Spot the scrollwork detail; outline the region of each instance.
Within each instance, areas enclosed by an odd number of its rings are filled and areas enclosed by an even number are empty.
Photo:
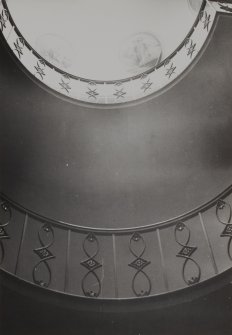
[[[54,242],[54,231],[51,225],[49,224],[44,224],[41,229],[38,233],[38,238],[41,246],[38,248],[34,249],[34,253],[40,258],[40,261],[34,266],[32,275],[34,283],[40,286],[45,288],[49,287],[51,283],[52,275],[51,269],[49,264],[48,261],[55,258],[55,257],[49,249],[53,244]],[[39,279],[38,273],[39,269],[43,266],[44,266],[48,276],[48,279]],[[45,235],[47,240],[45,243]]]
[[[146,250],[146,244],[142,235],[138,233],[134,233],[131,238],[129,243],[129,247],[130,251],[136,259],[128,265],[136,270],[136,272],[133,277],[132,282],[132,289],[134,293],[137,297],[148,296],[150,295],[152,286],[150,278],[144,270],[150,263],[150,262],[143,258],[144,254]],[[145,281],[146,289],[142,289],[139,291],[136,287],[136,281],[138,280],[139,276],[143,276],[143,281]],[[140,246],[140,251],[137,251],[136,248],[137,247],[140,242],[141,248]]]
[[[5,249],[4,245],[3,240],[7,240],[10,239],[10,236],[8,235],[6,227],[9,225],[12,217],[12,212],[10,207],[7,202],[3,201],[1,202],[0,203],[0,209],[1,213],[0,222],[0,266],[3,262],[5,257]]]
[[[216,208],[216,216],[218,221],[226,227],[224,229],[220,236],[223,237],[229,237],[229,239],[227,245],[227,252],[230,259],[232,262],[232,252],[231,248],[232,236],[232,223],[231,225],[232,212],[231,205],[223,200],[219,200],[217,203]]]
[[[191,235],[190,229],[182,222],[179,222],[175,227],[175,233],[174,231],[176,241],[182,248],[176,256],[177,257],[181,257],[185,259],[182,269],[182,275],[183,279],[188,286],[199,283],[201,276],[201,269],[198,263],[191,257],[195,252],[198,248],[194,246],[189,246]],[[192,262],[193,266],[194,264],[196,268],[196,275],[194,275],[189,278],[187,276],[186,271],[186,267],[189,262]],[[180,241],[180,234],[182,233],[187,233],[186,239],[184,243]]]
[[[88,271],[84,276],[81,283],[82,289],[83,292],[86,297],[99,297],[99,296],[101,292],[101,285],[102,287],[101,281],[97,273],[96,272],[97,269],[102,267],[102,264],[97,261],[96,258],[100,250],[99,242],[98,239],[95,234],[91,233],[86,236],[86,237],[83,242],[83,249],[87,258],[87,259],[81,262],[81,265],[85,267]],[[94,281],[94,285],[89,286],[87,282],[91,278],[91,276]]]

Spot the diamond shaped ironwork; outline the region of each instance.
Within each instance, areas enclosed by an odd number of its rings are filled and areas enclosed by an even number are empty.
[[[184,246],[186,247],[183,247],[179,253],[177,255],[178,257],[182,257],[187,258],[191,256],[197,249],[196,247]]]
[[[6,231],[3,227],[0,227],[0,239],[9,239],[9,236]]]
[[[54,258],[53,254],[46,248],[42,248],[44,249],[38,249],[33,251],[43,260],[46,260]]]
[[[96,269],[101,267],[102,265],[94,259],[93,258],[86,260],[80,263],[90,271],[95,271]]]
[[[130,262],[129,266],[134,268],[139,271],[146,267],[146,266],[150,264],[150,261],[146,261],[146,260],[140,257],[136,259],[131,263]]]
[[[221,235],[221,237],[226,237],[224,236],[228,237],[232,237],[232,224],[227,224]]]

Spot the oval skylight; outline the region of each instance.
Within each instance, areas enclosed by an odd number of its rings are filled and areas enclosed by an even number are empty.
[[[168,57],[183,40],[190,30],[198,14],[197,10],[193,11],[186,0],[116,0],[76,0],[57,1],[51,0],[8,0],[8,6],[20,32],[32,47],[46,60],[65,71],[81,77],[93,80],[120,80],[147,71],[156,65],[159,61]],[[191,1],[192,6],[195,10],[195,5]]]
[[[64,1],[44,0],[39,1],[35,0],[2,0],[4,17],[14,27],[9,35],[5,36],[13,50],[25,67],[35,76],[56,91],[77,100],[93,103],[108,104],[121,103],[139,99],[158,91],[168,85],[186,69],[201,49],[207,37],[213,22],[212,18],[216,11],[204,0],[109,0],[68,0]]]

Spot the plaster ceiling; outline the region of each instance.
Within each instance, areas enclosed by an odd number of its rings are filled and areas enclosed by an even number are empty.
[[[8,4],[11,14],[21,33],[28,42],[41,56],[54,65],[67,72],[93,80],[120,80],[141,73],[154,67],[157,63],[170,55],[184,39],[192,27],[201,7],[202,0],[193,1],[187,0],[104,0],[76,0],[57,1],[51,0],[8,0]]]

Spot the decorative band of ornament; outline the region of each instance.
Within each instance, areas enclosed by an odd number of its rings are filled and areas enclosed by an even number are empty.
[[[220,4],[220,9],[224,11],[226,11],[232,13],[232,6]]]
[[[34,283],[42,287],[47,288],[49,287],[51,283],[52,275],[50,267],[48,261],[55,258],[55,257],[49,249],[53,244],[54,242],[54,231],[51,225],[49,224],[44,224],[41,228],[41,229],[38,233],[38,238],[41,246],[33,250],[36,255],[40,258],[40,261],[34,266],[32,275]]]
[[[220,236],[223,237],[229,237],[227,248],[228,255],[231,261],[232,261],[232,252],[231,248],[232,236],[232,227],[231,220],[232,214],[231,205],[226,202],[223,200],[219,200],[216,206],[216,214],[218,221],[222,224],[226,226]]]
[[[0,28],[3,33],[4,28],[5,29],[6,29],[6,25],[8,20],[9,20],[9,15],[7,10],[3,9],[2,10],[0,14]]]
[[[139,231],[119,231],[115,240],[113,231],[100,231],[92,232],[87,228],[83,230],[79,227],[73,228],[59,225],[56,221],[50,223],[43,217],[17,206],[13,202],[2,196],[0,204],[0,258],[6,253],[5,260],[0,267],[4,271],[26,281],[30,278],[30,282],[54,291],[79,297],[106,299],[125,299],[160,296],[173,291],[171,287],[172,282],[177,283],[179,288],[183,289],[191,285],[200,283],[201,277],[201,269],[198,263],[208,265],[204,269],[204,281],[228,271],[228,261],[226,257],[222,260],[214,257],[220,247],[219,235],[217,239],[207,234],[207,227],[215,231],[220,223],[226,226],[220,236],[229,237],[228,246],[228,254],[231,260],[231,246],[232,232],[231,187],[205,206],[203,210],[198,210],[189,217],[184,217],[162,227],[162,234],[155,226]],[[76,254],[71,234],[77,236],[82,242],[81,254]],[[194,234],[201,241],[201,248],[192,245],[190,237]],[[38,239],[34,249],[27,240],[36,237],[38,233]],[[172,267],[179,268],[182,275],[176,276],[170,268],[170,263]],[[56,275],[58,270],[60,281],[52,280]],[[199,222],[205,228],[199,231]],[[216,214],[213,218],[211,212],[216,209]],[[52,247],[56,240],[56,252]],[[107,272],[103,265],[107,261]],[[216,270],[220,261],[220,272]],[[155,241],[156,231],[159,238]],[[154,270],[157,274],[157,279],[153,274]],[[58,244],[58,237],[63,242]],[[4,248],[7,241],[7,247],[4,253]],[[78,273],[73,269],[77,266]],[[181,251],[176,253],[176,248]],[[206,245],[202,245],[203,240]],[[191,232],[189,228],[191,224]]]
[[[3,35],[9,46],[18,59],[31,74],[35,78],[56,92],[79,102],[83,102],[93,104],[109,105],[120,104],[148,97],[153,94],[161,94],[165,88],[170,87],[173,82],[189,67],[202,49],[208,37],[213,26],[217,11],[214,6],[211,5],[209,1],[203,0],[201,9],[193,26],[186,37],[173,53],[167,58],[151,69],[141,74],[120,80],[104,81],[83,78],[65,72],[51,64],[37,53],[27,42],[18,29],[9,11],[6,0],[0,0],[0,27]]]
[[[136,270],[136,272],[133,277],[132,282],[132,289],[134,293],[137,297],[148,296],[150,295],[152,286],[151,281],[149,277],[145,271],[145,269],[150,263],[150,261],[147,261],[143,256],[146,250],[146,244],[141,234],[137,233],[134,233],[130,239],[129,246],[130,252],[135,256],[135,260],[129,264],[128,265]]]
[[[100,250],[99,243],[99,242],[95,234],[91,233],[86,236],[86,237],[83,242],[83,252],[84,250],[86,257],[87,255],[87,259],[81,262],[81,265],[85,267],[88,271],[85,275],[82,280],[82,290],[85,296],[88,297],[99,297],[99,296],[101,292],[101,285],[102,287],[101,281],[96,271],[97,269],[102,268],[102,264],[97,261],[96,258],[98,255]]]
[[[232,1],[230,0],[220,0],[222,1],[211,0],[212,3],[216,10],[222,12],[228,13],[232,13]]]
[[[190,239],[191,237],[191,233],[189,229],[183,222],[179,222],[175,227],[175,239],[176,241],[182,248],[178,254],[175,256],[184,258],[185,260],[183,264],[182,271],[182,276],[184,280],[187,285],[191,285],[199,283],[201,276],[201,269],[197,262],[192,258],[190,257],[196,252],[197,248],[197,247],[193,246],[189,246]],[[195,266],[196,270],[196,274],[192,275],[191,277],[186,275],[186,270],[187,266],[190,262]],[[180,241],[181,236],[179,235],[181,234],[186,236],[182,237],[186,239],[184,243]]]
[[[10,236],[8,235],[6,227],[9,225],[11,220],[12,214],[11,210],[7,202],[2,201],[4,202],[0,202],[0,213],[1,211],[0,218],[0,265],[3,263],[5,256],[4,240],[10,239]]]

